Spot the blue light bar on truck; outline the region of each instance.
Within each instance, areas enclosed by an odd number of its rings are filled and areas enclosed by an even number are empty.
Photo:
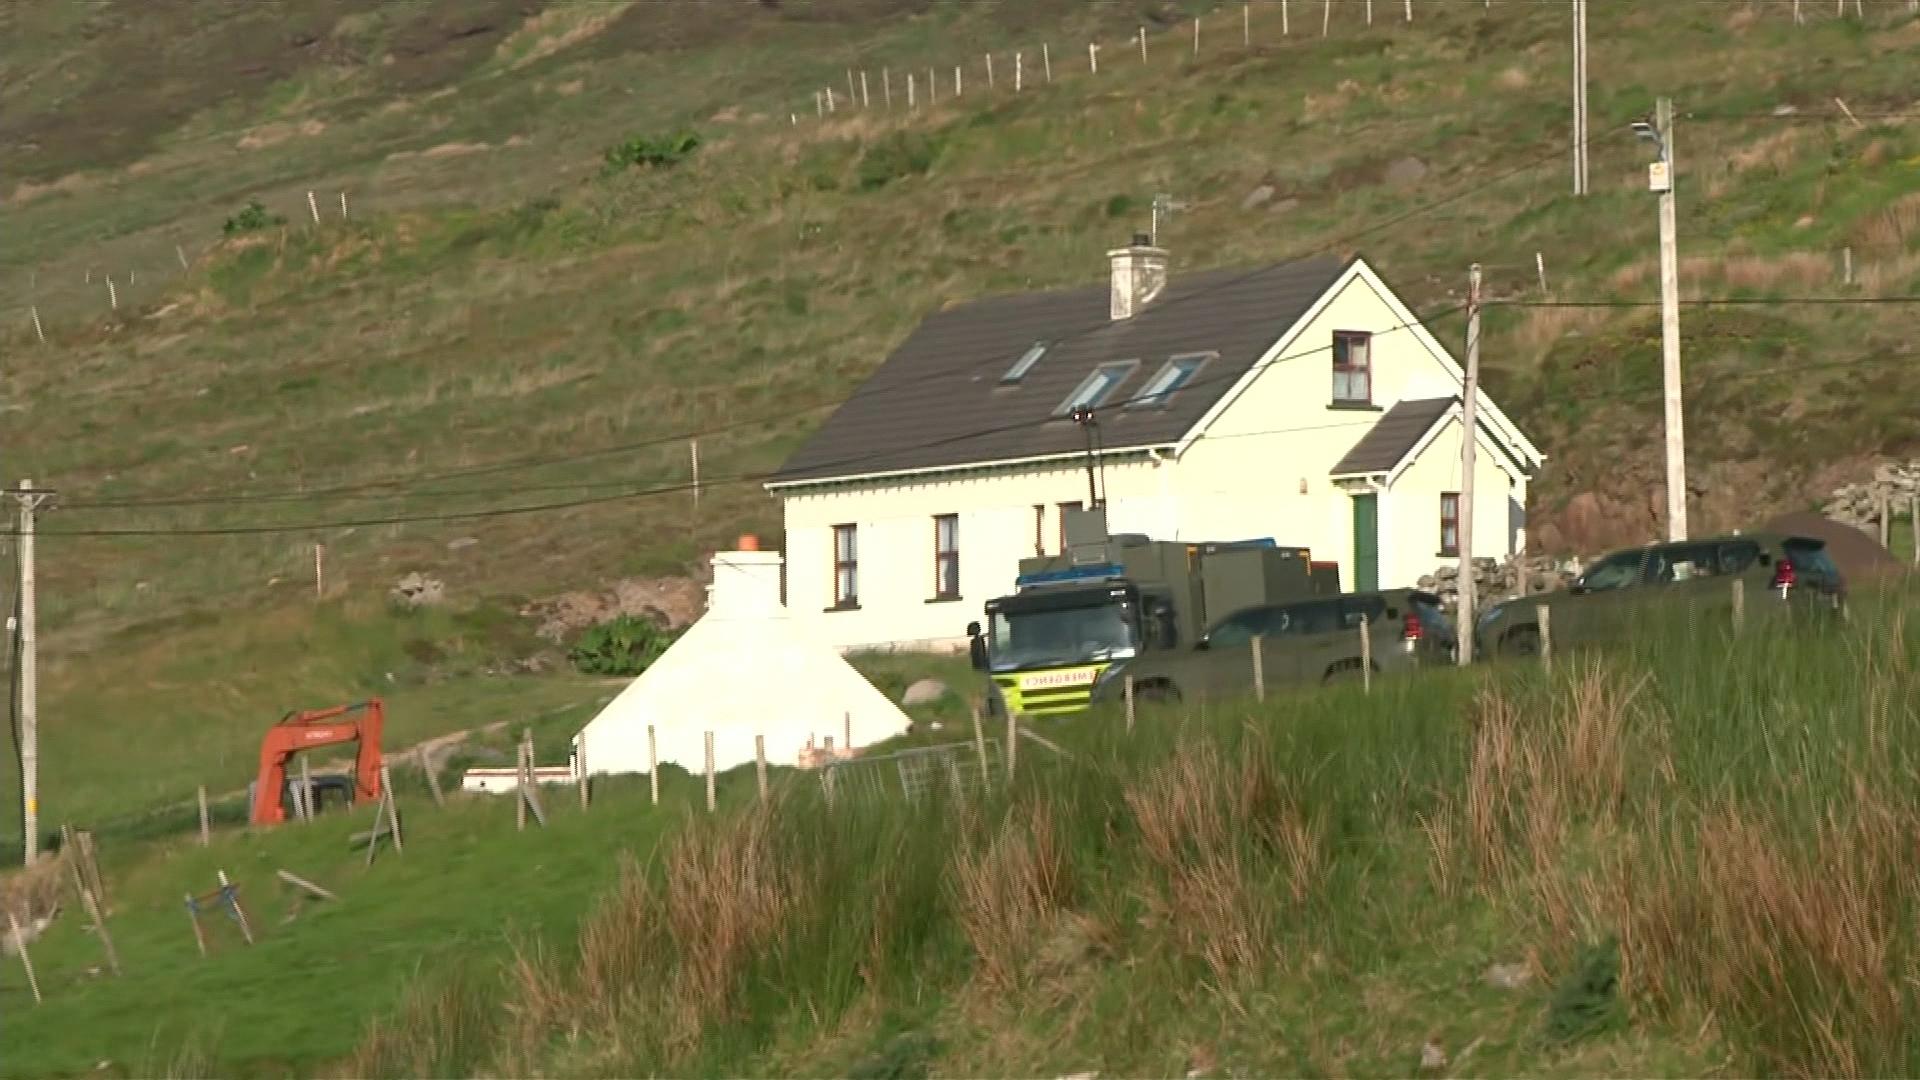
[[[1037,586],[1110,580],[1124,576],[1124,568],[1117,564],[1099,564],[1061,570],[1038,572],[1019,575],[1016,580],[1016,588],[1021,589]]]

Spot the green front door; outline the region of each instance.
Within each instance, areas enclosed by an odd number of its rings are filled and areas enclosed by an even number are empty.
[[[1353,510],[1354,592],[1369,592],[1378,590],[1379,571],[1377,494],[1372,493],[1352,495]]]

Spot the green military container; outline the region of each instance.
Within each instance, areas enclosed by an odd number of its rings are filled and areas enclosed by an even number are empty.
[[[1270,539],[1205,542],[1156,541],[1140,535],[1109,535],[1103,510],[1068,512],[1063,553],[1021,560],[1015,592],[986,604],[987,627],[969,626],[975,665],[988,673],[990,699],[997,707],[1028,714],[1059,714],[1086,708],[1095,686],[1137,655],[1178,649],[1197,640],[1208,627],[1242,609],[1339,592],[1338,565],[1313,562],[1308,548],[1280,546]]]

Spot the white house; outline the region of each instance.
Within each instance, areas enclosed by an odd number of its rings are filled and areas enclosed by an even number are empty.
[[[818,638],[844,650],[898,646],[957,647],[987,599],[1012,591],[1019,558],[1059,550],[1061,508],[1104,500],[1111,530],[1170,540],[1272,539],[1338,565],[1347,591],[1409,586],[1455,556],[1461,482],[1461,366],[1365,261],[1324,258],[1167,278],[1167,252],[1140,238],[1110,254],[1110,281],[1102,286],[983,299],[931,314],[766,485],[783,503],[786,538],[785,602]],[[1545,457],[1484,394],[1478,412],[1473,554],[1501,559],[1524,550],[1528,485]]]
[[[576,736],[573,771],[591,774],[651,772],[655,762],[672,762],[697,775],[705,770],[708,733],[713,735],[714,770],[721,771],[756,760],[755,736],[762,737],[768,762],[791,767],[811,761],[808,751],[831,745],[841,750],[865,747],[906,732],[911,719],[845,661],[838,651],[793,626],[779,600],[781,555],[745,549],[715,554],[709,608],[672,646],[596,715]]]

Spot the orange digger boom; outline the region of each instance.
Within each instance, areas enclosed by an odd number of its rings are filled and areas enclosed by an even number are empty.
[[[287,817],[281,801],[287,778],[286,765],[294,754],[307,750],[350,742],[357,742],[354,803],[372,802],[380,797],[381,739],[384,720],[383,699],[373,698],[366,701],[324,709],[290,713],[269,729],[261,745],[259,770],[251,811],[251,822],[256,825],[282,824]]]

